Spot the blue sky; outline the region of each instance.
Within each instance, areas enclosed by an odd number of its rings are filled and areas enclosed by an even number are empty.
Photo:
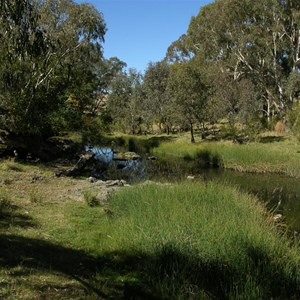
[[[167,48],[171,43],[179,38],[179,36],[187,31],[191,17],[198,14],[200,7],[213,1],[211,0],[89,0],[91,1],[76,0],[77,3],[87,2],[93,5],[103,13],[108,30],[105,36],[104,55],[107,58],[115,56],[127,63],[128,68],[135,68],[139,71],[143,72],[150,61],[158,61],[164,58]]]

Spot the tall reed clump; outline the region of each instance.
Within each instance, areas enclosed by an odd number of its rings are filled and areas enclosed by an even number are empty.
[[[207,185],[200,183],[184,183],[177,185],[166,185],[150,184],[123,190],[110,196],[110,208],[115,216],[101,227],[110,235],[112,243],[109,247],[115,251],[124,251],[137,258],[133,264],[140,272],[135,283],[152,294],[164,299],[298,299],[300,295],[300,248],[296,245],[291,245],[287,238],[278,233],[274,224],[268,218],[264,207],[253,198],[234,189],[212,183]]]
[[[230,142],[224,141],[223,142],[190,144],[182,141],[164,142],[154,149],[154,154],[161,158],[165,158],[169,157],[171,159],[191,157],[192,158],[198,155],[196,153],[209,153],[218,158],[224,168],[230,168],[238,171],[264,173],[268,172],[279,173],[299,178],[300,176],[299,145],[295,140],[279,138],[278,141],[268,142],[256,142],[244,144],[235,144]]]

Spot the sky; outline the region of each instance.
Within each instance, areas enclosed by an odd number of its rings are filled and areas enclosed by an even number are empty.
[[[186,33],[191,17],[197,15],[201,6],[205,5],[213,1],[211,0],[76,0],[77,3],[87,2],[95,6],[97,10],[102,12],[107,26],[107,31],[105,35],[104,52],[105,58],[116,56],[127,64],[127,68],[134,68],[141,72],[145,70],[150,61],[155,62],[163,59],[169,46],[183,34]]]

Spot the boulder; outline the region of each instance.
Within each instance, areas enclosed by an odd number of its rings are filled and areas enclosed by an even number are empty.
[[[60,171],[55,174],[58,176],[62,175],[71,176],[83,176],[85,175],[90,176],[88,180],[91,182],[95,182],[96,180],[97,174],[99,174],[103,172],[107,167],[105,163],[101,161],[95,159],[95,155],[96,154],[91,151],[86,151],[86,152],[82,154],[74,167],[70,169],[64,171]]]
[[[116,161],[121,160],[137,160],[141,158],[137,153],[133,152],[120,152],[112,158]]]

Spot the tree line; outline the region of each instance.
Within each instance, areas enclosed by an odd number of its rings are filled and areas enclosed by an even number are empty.
[[[189,128],[191,132],[191,140],[194,141],[193,130],[195,126],[205,129],[205,124],[213,124],[225,118],[233,138],[241,131],[250,136],[266,128],[273,128],[275,123],[279,121],[298,132],[300,128],[297,116],[300,111],[298,105],[300,93],[300,2],[295,0],[217,0],[201,8],[197,16],[192,17],[187,32],[169,46],[165,59],[149,64],[143,76],[135,71],[124,72],[114,79],[108,103],[108,107],[115,125],[119,128],[135,133],[151,127],[154,122],[167,133],[173,128]],[[118,112],[120,110],[131,118],[126,119]]]
[[[265,128],[273,128],[275,123],[279,121],[286,125],[297,135],[300,131],[299,109],[300,83],[300,2],[295,0],[217,0],[201,8],[197,16],[192,17],[187,31],[169,46],[164,59],[157,62],[150,62],[144,74],[132,69],[126,69],[126,63],[115,57],[107,59],[103,58],[103,46],[106,26],[103,14],[87,3],[78,4],[71,0],[1,0],[0,8],[0,128],[16,135],[35,135],[46,137],[68,130],[119,130],[134,134],[152,131],[154,123],[159,131],[169,133],[176,130],[190,130],[192,143],[195,128],[202,130],[203,138],[207,133],[207,124],[213,125],[225,119],[230,135],[234,138],[241,132],[248,136],[254,135]]]

